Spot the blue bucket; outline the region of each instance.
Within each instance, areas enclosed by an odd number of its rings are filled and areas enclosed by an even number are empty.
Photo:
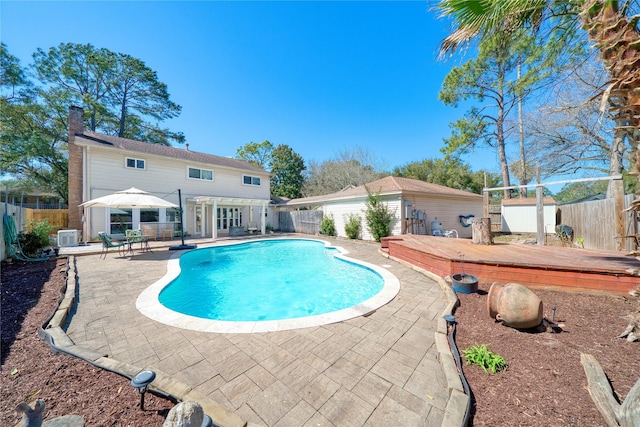
[[[477,292],[478,288],[478,280],[475,276],[467,274],[462,273],[452,275],[453,291],[461,293],[468,294]]]

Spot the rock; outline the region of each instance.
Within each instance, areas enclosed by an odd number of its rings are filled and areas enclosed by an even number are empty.
[[[67,415],[59,417],[49,420],[45,421],[42,425],[42,427],[84,427],[84,420],[82,416],[76,415]]]
[[[201,427],[202,425],[204,413],[202,407],[197,402],[191,401],[185,401],[179,403],[171,409],[162,427]]]
[[[16,411],[23,414],[21,420],[16,427],[42,427],[43,418],[45,407],[45,402],[39,399],[33,403],[33,409],[29,404],[25,403],[21,403],[16,407]]]

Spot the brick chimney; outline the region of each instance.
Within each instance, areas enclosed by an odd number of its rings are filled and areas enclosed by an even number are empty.
[[[82,217],[82,208],[78,206],[83,202],[83,155],[82,148],[75,144],[75,135],[84,133],[84,112],[83,108],[75,106],[69,106],[68,141],[68,195],[69,229],[83,230]]]

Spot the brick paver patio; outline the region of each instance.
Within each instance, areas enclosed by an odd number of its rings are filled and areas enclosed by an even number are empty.
[[[76,257],[79,283],[77,308],[66,329],[69,337],[79,346],[107,354],[118,361],[164,372],[221,404],[251,424],[270,426],[440,426],[448,397],[447,385],[434,340],[437,321],[448,303],[438,283],[418,272],[380,255],[376,244],[321,238],[349,251],[348,256],[386,268],[400,280],[401,290],[394,300],[369,315],[318,327],[276,332],[245,334],[218,334],[179,329],[156,322],[139,313],[135,306],[136,299],[143,290],[165,274],[167,261],[175,252],[162,248],[123,259],[111,252],[104,261],[96,254]]]

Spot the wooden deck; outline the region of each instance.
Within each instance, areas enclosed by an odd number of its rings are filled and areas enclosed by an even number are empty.
[[[388,251],[389,255],[444,277],[463,272],[476,276],[480,283],[519,283],[533,288],[540,287],[581,292],[625,295],[640,285],[640,277],[626,271],[640,268],[640,262],[637,258],[613,251],[600,251],[572,248],[525,244],[499,243],[492,245],[475,245],[470,240],[428,236],[402,235],[383,239],[382,250]]]

